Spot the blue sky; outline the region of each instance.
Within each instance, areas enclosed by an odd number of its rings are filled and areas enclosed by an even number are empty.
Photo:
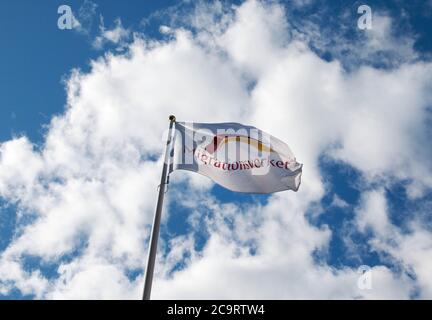
[[[90,60],[102,55],[100,51],[92,49],[91,42],[92,37],[98,32],[99,19],[98,15],[102,13],[107,23],[112,23],[116,18],[121,17],[127,25],[139,29],[142,19],[157,10],[173,4],[173,1],[161,1],[144,3],[140,1],[129,1],[127,5],[122,5],[116,1],[106,1],[97,4],[97,10],[92,23],[89,27],[89,36],[70,30],[60,30],[57,26],[57,21],[60,16],[57,12],[57,8],[65,2],[61,1],[46,1],[38,3],[31,1],[9,1],[1,3],[1,38],[8,44],[3,47],[2,54],[3,60],[1,68],[1,99],[2,111],[1,139],[5,140],[14,135],[25,133],[32,137],[33,141],[40,142],[44,132],[42,126],[48,123],[52,115],[63,111],[66,97],[62,80],[74,68],[88,69]],[[74,10],[78,11],[83,5],[85,1],[71,1],[67,3]]]
[[[59,1],[48,1],[37,3],[33,1],[7,1],[0,4],[1,38],[8,44],[2,48],[1,81],[1,127],[0,136],[3,141],[14,135],[26,133],[36,142],[40,142],[44,132],[43,125],[48,123],[52,115],[63,111],[66,97],[61,79],[68,75],[72,67],[87,70],[89,61],[101,55],[100,50],[94,50],[89,43],[92,39],[71,30],[60,30],[56,27],[58,18],[57,8],[65,2]],[[142,30],[151,36],[160,37],[157,24],[142,25],[142,20],[155,12],[179,3],[175,1],[149,1],[129,0],[126,5],[113,1],[104,1],[97,4],[96,14],[102,14],[109,25],[117,18],[121,18],[124,24],[137,30]],[[428,31],[432,26],[429,12],[423,9],[423,1],[374,1],[369,4],[379,10],[384,10],[403,21],[401,29],[394,32],[404,32],[404,27],[419,36],[415,44],[416,49],[426,54],[432,52],[432,41]],[[329,28],[336,29],[339,22],[337,15],[343,9],[350,8],[353,17],[357,16],[356,9],[361,2],[355,1],[326,1],[324,4],[318,1],[309,6],[298,9],[301,15],[313,14],[319,19],[328,18]],[[85,1],[68,1],[71,8],[77,11]],[[90,32],[93,37],[98,30],[98,17],[95,16]],[[401,11],[407,11],[407,17],[401,18]],[[290,6],[289,1],[285,5]]]
[[[332,123],[327,117],[338,118],[343,112],[332,114],[331,108],[324,112],[327,101],[326,95],[316,98],[325,102],[320,110],[315,110],[327,119],[311,120],[310,124],[317,124],[309,130],[323,130],[322,140],[319,133],[309,140],[303,137],[308,134],[286,134],[297,141],[285,141],[304,157],[305,169],[314,172],[310,179],[313,183],[305,186],[304,200],[291,200],[297,194],[291,193],[280,198],[269,195],[253,195],[233,193],[226,190],[205,180],[194,180],[186,175],[172,175],[166,216],[166,220],[162,228],[161,265],[165,262],[166,268],[159,276],[161,285],[156,290],[158,298],[173,298],[178,291],[178,298],[195,297],[190,288],[182,288],[180,278],[189,275],[201,279],[193,270],[199,269],[206,260],[212,261],[209,251],[212,243],[212,233],[223,239],[226,229],[233,234],[226,237],[229,245],[236,248],[233,252],[244,249],[248,252],[247,260],[256,261],[262,256],[266,258],[265,245],[268,240],[244,234],[250,232],[263,232],[258,224],[267,225],[266,214],[279,221],[273,210],[286,215],[294,214],[300,220],[292,226],[303,226],[303,216],[306,225],[305,234],[310,234],[319,245],[306,246],[312,261],[304,260],[316,269],[323,265],[331,273],[337,274],[331,283],[323,284],[322,295],[309,294],[311,298],[332,298],[337,297],[356,298],[360,294],[344,291],[342,282],[357,278],[356,274],[358,266],[365,265],[375,269],[377,285],[381,287],[369,295],[365,293],[365,298],[394,297],[417,298],[431,298],[431,288],[426,283],[429,275],[424,271],[428,262],[409,255],[408,252],[423,252],[417,248],[410,248],[423,236],[430,237],[432,230],[431,210],[432,206],[432,190],[429,179],[431,164],[429,156],[431,152],[427,144],[431,131],[430,113],[432,100],[426,89],[428,82],[427,74],[422,74],[422,64],[429,68],[432,49],[432,3],[425,1],[369,1],[365,3],[372,8],[375,31],[363,31],[357,29],[357,8],[364,2],[354,1],[304,1],[258,2],[258,5],[250,5],[250,13],[258,15],[250,18],[251,24],[259,23],[268,16],[276,20],[273,26],[264,25],[270,36],[265,33],[256,35],[257,46],[262,48],[266,59],[255,58],[253,51],[246,55],[244,50],[236,49],[236,43],[242,43],[241,38],[223,38],[219,44],[226,52],[213,51],[210,41],[202,35],[212,34],[216,39],[220,34],[230,30],[230,23],[238,22],[234,5],[248,7],[241,1],[219,3],[220,7],[202,2],[197,4],[177,1],[147,1],[129,0],[124,2],[116,1],[41,1],[1,1],[0,6],[0,36],[3,44],[0,62],[0,142],[5,143],[24,137],[31,142],[33,150],[27,155],[32,157],[27,167],[38,167],[38,157],[42,154],[45,160],[49,158],[49,152],[44,150],[48,135],[63,137],[51,122],[56,115],[62,121],[68,117],[66,83],[72,83],[72,70],[77,68],[83,77],[76,81],[85,88],[87,84],[89,89],[74,96],[78,101],[82,96],[82,105],[78,102],[70,102],[71,113],[80,120],[80,108],[104,108],[85,101],[94,101],[91,91],[95,90],[94,95],[101,94],[101,103],[114,110],[109,101],[126,101],[131,104],[130,110],[134,110],[136,101],[123,92],[103,100],[103,94],[109,95],[110,91],[104,86],[85,82],[85,75],[98,76],[98,69],[90,66],[90,61],[98,59],[111,52],[114,56],[107,64],[118,62],[127,55],[136,38],[148,43],[147,51],[157,56],[158,50],[152,51],[151,42],[155,41],[160,48],[173,51],[173,61],[169,60],[165,64],[171,67],[173,74],[162,68],[160,79],[150,72],[161,67],[158,61],[154,62],[156,67],[150,67],[138,75],[133,73],[130,66],[107,68],[108,73],[100,72],[110,81],[117,84],[113,88],[127,86],[134,81],[141,84],[137,77],[142,77],[144,87],[149,83],[155,83],[155,88],[161,88],[161,93],[154,97],[149,98],[150,103],[161,98],[163,107],[167,102],[163,99],[165,88],[171,88],[170,78],[177,85],[176,73],[182,75],[185,67],[190,68],[190,78],[194,77],[194,72],[211,72],[212,68],[220,63],[221,68],[215,68],[233,75],[233,80],[227,80],[226,88],[220,83],[225,74],[215,76],[214,85],[214,101],[228,101],[226,113],[240,120],[260,122],[251,124],[263,127],[277,136],[289,129],[278,123],[277,118],[265,119],[267,107],[280,103],[259,95],[269,79],[276,76],[277,72],[266,73],[270,68],[267,64],[276,45],[266,45],[272,41],[279,43],[279,38],[287,36],[281,42],[283,46],[290,46],[294,39],[299,39],[316,58],[301,59],[299,63],[309,61],[304,70],[311,73],[311,79],[325,79],[334,84],[336,94],[329,100],[336,104],[348,97],[357,101],[362,100],[361,89],[357,95],[353,88],[373,86],[379,83],[385,85],[389,82],[389,87],[384,87],[389,95],[394,94],[400,101],[413,100],[413,112],[407,111],[405,105],[393,109],[387,121],[366,107],[359,117],[366,122],[354,123],[359,116],[355,111],[345,119],[354,119],[351,127],[363,126],[364,140],[361,135],[342,125],[333,132]],[[53,211],[73,212],[73,207],[61,206],[48,209],[50,199],[61,199],[66,196],[55,188],[68,187],[81,179],[74,174],[65,173],[63,176],[53,172],[61,171],[66,165],[50,168],[47,161],[37,179],[26,182],[18,186],[0,174],[0,183],[7,191],[0,190],[0,252],[4,253],[9,248],[13,248],[13,260],[20,265],[23,276],[15,278],[7,273],[8,266],[0,267],[0,299],[37,298],[80,298],[74,290],[82,289],[83,284],[77,280],[79,272],[84,272],[86,267],[100,264],[107,270],[113,266],[120,269],[118,282],[124,284],[113,298],[134,298],[133,292],[139,291],[143,270],[137,261],[146,255],[146,245],[149,229],[149,223],[156,196],[155,188],[149,187],[142,191],[147,202],[134,198],[129,201],[145,211],[145,219],[133,218],[140,223],[137,234],[143,233],[133,240],[142,244],[129,249],[128,244],[117,244],[118,248],[123,245],[128,249],[108,249],[116,252],[112,256],[108,253],[102,257],[88,254],[98,233],[85,223],[96,223],[97,218],[91,222],[77,222],[71,218],[71,228],[76,228],[76,234],[65,240],[65,246],[52,250],[50,239],[42,244],[39,249],[32,251],[19,241],[21,236],[31,242],[32,226],[38,227],[38,221],[45,221]],[[186,46],[191,41],[211,53],[208,63],[201,64],[200,53],[190,57],[169,47],[179,35],[160,32],[161,24],[177,30],[190,30],[190,40],[185,40]],[[146,164],[134,163],[133,171],[135,176],[146,178],[146,172],[151,178],[144,185],[148,185],[157,180],[159,166],[155,159],[161,150],[156,142],[143,141],[136,148],[151,160]],[[100,151],[94,144],[85,145],[87,151],[73,151],[69,161],[74,161],[78,164],[85,163],[86,152],[98,159],[106,158],[115,159],[129,155],[122,139],[114,149]],[[68,4],[84,29],[62,30],[57,28],[57,8],[63,4]],[[126,31],[126,36],[117,41],[110,41],[105,37],[101,46],[95,46],[95,39],[103,35],[100,30],[101,16],[106,30],[113,30],[120,19],[122,29]],[[183,112],[184,104],[180,103],[172,108],[196,121],[212,120],[213,112],[215,120],[221,118],[215,109],[208,107],[206,120],[199,117],[204,113],[197,107]],[[155,123],[153,137],[160,137],[165,119],[156,118],[160,113],[149,108],[144,119]],[[369,124],[368,119],[376,120],[383,133],[378,142],[370,141],[367,133]],[[311,111],[303,116],[301,110],[276,109],[285,116],[308,120],[314,118],[313,105]],[[85,171],[89,175],[81,178],[93,182],[109,193],[111,182]],[[399,76],[407,79],[401,79],[401,84],[410,84],[412,79],[416,79],[416,84],[402,92],[400,98],[391,85]],[[249,109],[257,108],[256,115],[250,118],[230,110],[230,103],[245,103],[241,107],[247,113]],[[419,150],[417,159],[412,155],[400,162],[386,159],[401,154],[399,148],[404,148],[408,145],[414,149],[407,149],[406,153]],[[259,297],[288,298],[296,297],[296,292],[283,291],[279,296],[278,289],[265,295],[253,294],[246,297]],[[356,138],[366,142],[367,146],[357,145],[374,155],[364,159],[351,149],[356,142]],[[187,104],[190,95],[172,90],[168,91],[175,102],[184,98]],[[91,287],[84,298],[109,298]],[[374,210],[380,210],[382,201],[385,201],[385,217],[374,220]],[[20,171],[21,166],[6,165],[0,161],[0,170]],[[141,131],[137,129],[124,139],[134,146],[136,137]],[[211,267],[207,274],[213,277],[224,270],[223,257],[221,264],[214,271]],[[128,171],[122,167],[129,162],[115,162],[109,164],[124,171],[120,176],[126,176]],[[181,65],[177,68],[176,63],[197,58],[197,71],[192,64]],[[386,296],[381,293],[387,290],[398,291],[394,288],[400,289],[400,296]],[[191,80],[190,91],[199,93],[200,86]],[[307,85],[301,86],[302,81],[296,91],[304,91],[306,96],[309,89]],[[405,111],[414,116],[409,122],[403,122]],[[89,133],[93,130],[77,120],[77,129],[82,125]],[[214,297],[234,297],[221,291]],[[37,187],[36,191],[25,193],[34,183]],[[301,146],[301,139],[310,142],[310,146]],[[143,185],[132,177],[131,185]],[[301,298],[309,297],[307,291],[297,295]],[[396,252],[398,247],[406,256],[398,256]],[[82,257],[89,259],[84,265],[79,264]],[[127,225],[128,213],[120,221]],[[248,231],[239,228],[238,224],[247,225]],[[123,264],[119,261],[130,257],[131,261]],[[290,92],[292,84],[287,84],[287,89],[281,92]],[[1,160],[8,151],[3,146]],[[122,201],[118,208],[129,208]],[[303,242],[299,236],[289,240]],[[95,208],[99,208],[98,199],[95,195]],[[283,274],[280,279],[276,278],[271,280],[282,281],[286,278]],[[206,15],[200,16],[199,12],[212,15],[212,20]],[[120,130],[115,133],[119,138],[124,133]],[[230,22],[227,27],[223,22],[224,17]],[[238,289],[238,298],[242,298],[242,290]],[[211,30],[213,22],[219,31]],[[276,77],[272,87],[277,87],[278,82]],[[202,100],[197,99],[196,104],[200,105],[206,98]],[[383,98],[384,104],[394,100]],[[288,104],[295,104],[297,100],[288,100]],[[225,266],[234,262],[227,258]],[[283,260],[274,264],[283,267]],[[237,84],[241,89],[243,93],[237,93]],[[410,131],[411,126],[415,127],[419,131]],[[116,230],[114,225],[112,232],[128,232]],[[293,249],[287,249],[288,254],[293,254]],[[371,77],[364,68],[370,68]],[[69,162],[71,173],[75,168]],[[346,90],[341,89],[353,89],[352,95]],[[143,108],[146,108],[147,102],[144,98]],[[285,208],[290,208],[292,212],[284,212]],[[72,276],[64,270],[70,268]],[[345,83],[338,78],[348,78]],[[94,189],[89,189],[91,199]],[[247,219],[257,219],[254,224]],[[340,63],[340,68],[331,63]],[[22,161],[27,157],[16,157]],[[137,118],[143,115],[137,111]],[[404,72],[411,67],[415,70]],[[376,128],[371,124],[371,132]],[[394,132],[402,132],[398,135],[394,136]],[[13,181],[21,181],[19,176]],[[210,292],[204,297],[212,297]],[[309,285],[306,279],[303,286]],[[103,136],[107,129],[101,130]],[[282,19],[278,14],[283,11]],[[331,75],[327,80],[326,72]],[[375,95],[380,99],[378,90]],[[264,106],[262,110],[260,105],[259,100]],[[40,200],[46,194],[46,200]],[[62,287],[60,281],[67,284]],[[171,296],[165,292],[174,292]],[[281,250],[278,255],[285,255]],[[381,158],[386,158],[379,164]],[[240,279],[237,285],[241,287]],[[159,81],[163,82],[157,87]],[[284,26],[284,20],[288,25]],[[395,137],[395,141],[389,137]]]

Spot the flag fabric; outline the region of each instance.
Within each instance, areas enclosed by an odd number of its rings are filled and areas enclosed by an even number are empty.
[[[200,123],[176,122],[171,159],[170,172],[176,169],[196,172],[208,177],[218,184],[232,191],[251,193],[271,193],[286,190],[298,191],[301,182],[302,164],[298,163],[288,145],[276,138],[257,128],[236,123]]]

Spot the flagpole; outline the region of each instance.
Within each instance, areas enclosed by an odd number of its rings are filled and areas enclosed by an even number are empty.
[[[157,245],[159,234],[160,225],[166,184],[167,180],[168,170],[168,165],[170,154],[170,148],[172,136],[173,125],[176,119],[174,115],[170,115],[169,120],[170,120],[169,131],[166,145],[165,154],[159,191],[155,215],[154,217],[151,235],[149,252],[148,254],[146,271],[145,272],[145,281],[143,295],[143,300],[150,300],[155,261],[156,257],[157,249]]]

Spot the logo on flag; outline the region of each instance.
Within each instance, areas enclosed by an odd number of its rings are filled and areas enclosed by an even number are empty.
[[[286,190],[298,190],[301,180],[302,166],[296,159],[288,146],[278,139],[257,128],[236,123],[219,123],[215,124],[176,122],[175,127],[174,144],[170,172],[177,169],[196,172],[208,177],[220,185],[232,191],[254,193],[271,193]]]

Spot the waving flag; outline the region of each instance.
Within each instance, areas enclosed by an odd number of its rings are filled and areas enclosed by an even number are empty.
[[[143,295],[144,300],[150,299],[160,226],[165,190],[171,172],[177,169],[189,170],[206,176],[222,186],[233,191],[255,193],[271,193],[286,190],[298,191],[302,172],[302,165],[298,163],[288,146],[278,139],[254,127],[246,126],[236,123],[223,123],[213,124],[176,122],[175,115],[169,115],[170,122],[166,145],[158,198],[150,241],[150,247],[147,262]]]
[[[271,193],[286,190],[298,190],[301,181],[302,165],[298,163],[290,149],[285,143],[257,128],[236,123],[214,123],[216,124],[175,122],[175,130],[173,154],[173,159],[170,171],[178,169],[196,172],[208,177],[220,185],[232,191],[252,193]]]

